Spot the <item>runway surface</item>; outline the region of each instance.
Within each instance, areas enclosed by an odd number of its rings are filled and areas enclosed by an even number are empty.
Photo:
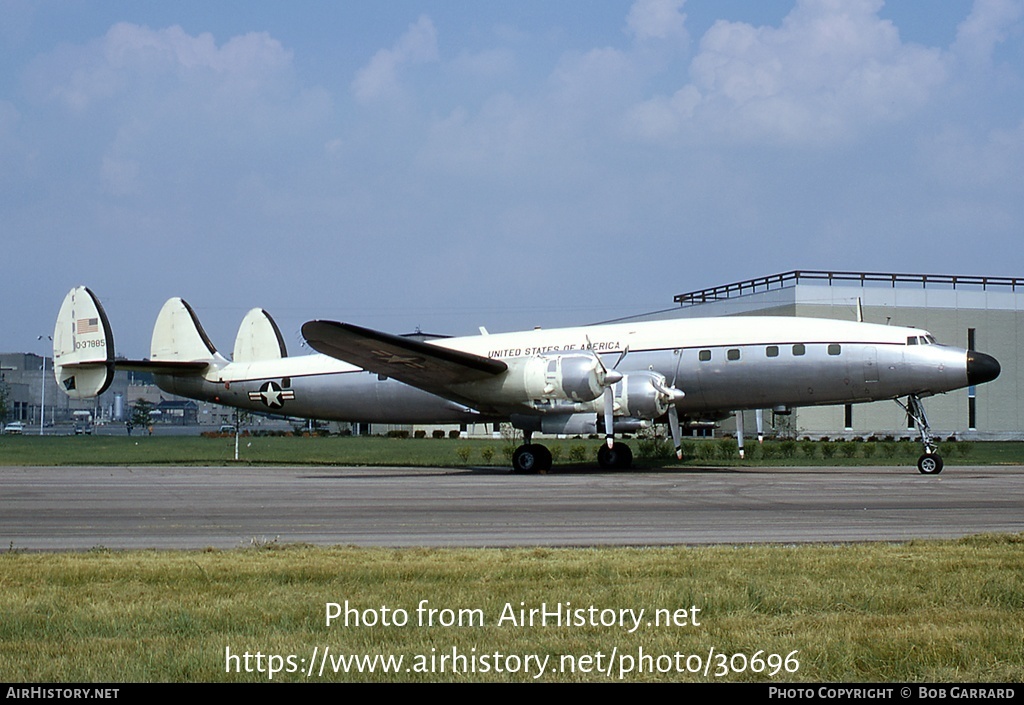
[[[922,476],[909,467],[742,469],[699,469],[622,473],[579,473],[521,476],[495,469],[150,467],[0,468],[0,549],[75,550],[94,548],[231,548],[266,542],[395,546],[544,546],[882,541],[1024,531],[1024,466],[951,467],[938,476]]]

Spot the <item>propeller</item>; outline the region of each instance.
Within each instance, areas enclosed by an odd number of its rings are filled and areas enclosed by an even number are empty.
[[[613,368],[609,370],[594,350],[588,335],[586,336],[588,349],[594,357],[601,373],[599,377],[600,383],[604,386],[603,399],[604,415],[607,447],[612,450],[614,443],[614,385],[623,380],[623,375]],[[628,346],[616,361],[615,366],[616,368],[628,352]]]
[[[681,434],[677,407],[676,403],[685,397],[685,393],[673,386],[665,386],[656,379],[652,379],[652,384],[657,392],[664,397],[668,407],[668,413],[669,425],[677,457],[677,459],[682,459],[681,440]]]

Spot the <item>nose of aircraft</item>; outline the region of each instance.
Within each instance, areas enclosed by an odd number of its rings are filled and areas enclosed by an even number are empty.
[[[967,374],[968,384],[971,386],[991,381],[997,378],[1000,373],[1001,369],[1000,365],[994,357],[986,354],[971,350],[967,354]]]

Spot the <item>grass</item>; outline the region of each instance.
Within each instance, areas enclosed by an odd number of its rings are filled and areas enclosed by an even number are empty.
[[[240,439],[240,462],[256,465],[340,465],[459,466],[466,465],[507,467],[513,445],[509,441],[482,439],[423,439],[333,436],[329,437],[244,437]],[[210,438],[195,436],[27,436],[0,436],[0,466],[67,465],[224,465],[234,463],[234,437]],[[665,440],[631,439],[635,468],[654,468],[681,466],[801,466],[914,465],[922,448],[915,442],[815,442],[769,441],[762,445],[748,443],[746,460],[739,460],[734,439],[684,441],[684,462],[676,461],[669,444]],[[943,444],[940,449],[947,465],[959,465],[1024,464],[1024,442],[959,442]],[[593,466],[601,440],[593,439],[545,439],[558,466]]]
[[[440,654],[550,657],[539,682],[618,681],[628,656],[650,655],[645,671],[622,673],[624,681],[919,682],[1022,682],[1024,668],[1024,536],[987,536],[959,540],[840,546],[757,546],[637,549],[371,549],[265,545],[232,551],[112,552],[101,550],[77,554],[0,554],[0,670],[8,681],[59,682],[108,681],[266,682],[270,655],[281,656],[274,681],[531,681],[533,673],[515,672],[451,673],[451,661],[440,671]],[[497,622],[502,613],[568,602],[575,608],[646,610],[639,629],[597,624],[532,626]],[[328,647],[329,653],[403,656],[401,672],[305,674],[308,661]],[[736,657],[723,677],[686,672],[686,656],[707,657],[709,650]],[[601,654],[611,673],[571,671],[570,660]],[[799,665],[795,672],[753,673],[748,660],[759,652],[765,663]],[[657,608],[685,615],[678,625],[648,625]],[[346,604],[357,611],[326,625],[327,604]],[[434,625],[420,624],[416,609],[423,599],[434,610]],[[406,670],[419,656],[425,671]],[[264,655],[262,671],[257,671],[256,652]],[[251,672],[245,672],[244,653],[249,652]],[[721,668],[717,655],[711,673]]]

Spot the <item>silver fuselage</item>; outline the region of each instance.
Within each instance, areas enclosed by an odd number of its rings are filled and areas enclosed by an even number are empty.
[[[968,351],[933,343],[925,330],[821,319],[754,317],[733,317],[616,324],[443,339],[433,344],[507,361],[525,357],[596,353],[606,366],[624,374],[653,370],[686,395],[676,403],[680,414],[695,419],[744,409],[842,404],[890,399],[912,394],[926,396],[968,386]],[[566,413],[532,399],[488,397],[487,405],[466,405],[466,389],[459,390],[460,403],[374,374],[321,354],[239,364],[221,358],[200,375],[156,375],[158,385],[170,393],[246,409],[328,420],[386,423],[461,423],[505,419],[516,414]]]

